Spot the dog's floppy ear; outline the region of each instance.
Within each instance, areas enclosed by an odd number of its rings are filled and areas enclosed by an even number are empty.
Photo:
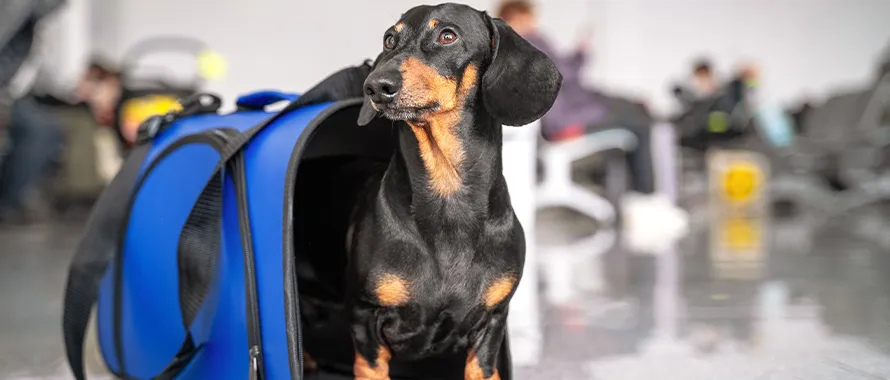
[[[364,94],[364,90],[362,90],[363,96],[363,101],[361,109],[356,123],[360,126],[364,126],[370,123],[378,114],[377,110],[375,110],[372,106],[370,98],[367,94]],[[368,61],[365,63],[371,67],[368,71],[368,75],[376,67],[382,57],[384,53],[382,51],[372,63]],[[365,78],[368,76],[366,74]],[[362,86],[364,87],[364,83]]]
[[[503,125],[518,126],[528,124],[544,115],[553,105],[562,83],[562,76],[555,64],[549,57],[520,36],[502,20],[483,15],[489,21],[492,40],[492,54],[491,61],[483,76],[481,88],[483,103],[487,111]]]

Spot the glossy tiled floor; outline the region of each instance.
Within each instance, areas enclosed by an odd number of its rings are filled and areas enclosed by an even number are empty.
[[[833,219],[830,225],[814,226],[810,214],[786,220],[762,220],[746,225],[761,237],[762,246],[737,244],[735,250],[718,248],[722,231],[707,226],[720,226],[721,221],[702,210],[694,213],[693,232],[677,245],[651,255],[634,255],[616,249],[606,254],[599,265],[593,263],[575,268],[572,291],[556,295],[544,291],[546,307],[544,359],[538,368],[520,368],[518,379],[583,379],[612,380],[675,379],[679,380],[792,379],[890,379],[890,246],[886,232],[889,214],[881,206],[857,211],[857,216]],[[744,221],[727,222],[737,229]]]
[[[632,254],[616,248],[598,258],[579,260],[557,279],[542,275],[542,303],[544,307],[544,355],[537,367],[517,368],[517,380],[650,380],[821,379],[866,380],[890,378],[890,239],[886,235],[888,214],[882,207],[871,207],[852,217],[834,219],[831,225],[814,228],[806,215],[787,220],[762,221],[759,227],[737,221],[729,224],[748,232],[749,239],[737,244],[735,253],[716,250],[710,225],[721,225],[704,210],[693,212],[692,234],[674,246],[652,254]],[[69,378],[63,359],[60,325],[61,294],[70,253],[76,241],[77,223],[35,228],[0,228],[0,379]],[[554,233],[569,230],[562,216],[560,224],[543,216],[538,229]],[[584,224],[574,223],[573,227],[584,231]],[[541,257],[541,261],[561,258]]]

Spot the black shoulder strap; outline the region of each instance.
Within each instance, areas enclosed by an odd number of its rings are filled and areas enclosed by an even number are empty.
[[[100,282],[107,270],[109,264],[117,254],[118,244],[122,237],[123,231],[120,227],[124,222],[128,214],[125,205],[129,204],[134,192],[138,174],[150,146],[142,145],[133,148],[118,174],[102,193],[95,205],[86,226],[86,232],[75,252],[73,260],[70,266],[65,295],[62,324],[67,356],[73,373],[78,380],[84,380],[83,355],[83,344],[92,308],[97,299]]]

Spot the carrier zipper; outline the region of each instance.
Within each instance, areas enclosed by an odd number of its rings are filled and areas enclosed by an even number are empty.
[[[248,201],[243,153],[239,153],[231,162],[235,192],[237,200],[239,224],[244,257],[246,302],[247,311],[246,315],[247,319],[249,355],[250,359],[250,372],[249,379],[263,380],[262,342],[256,278],[256,265],[252,242],[252,236],[249,216]]]
[[[259,359],[260,351],[258,346],[251,346],[249,351],[250,361],[250,365],[249,380],[260,380],[259,373]]]

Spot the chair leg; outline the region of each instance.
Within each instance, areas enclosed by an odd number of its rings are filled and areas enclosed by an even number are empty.
[[[557,189],[550,186],[540,186],[537,191],[539,195],[536,198],[537,208],[554,207],[560,206],[575,210],[595,220],[599,223],[607,225],[613,224],[616,220],[616,209],[614,205],[605,198],[578,185],[572,185]]]
[[[616,213],[614,205],[600,195],[587,190],[582,187],[574,184],[570,189],[569,193],[569,197],[572,201],[569,207],[573,208],[603,224],[611,224],[615,221]]]

